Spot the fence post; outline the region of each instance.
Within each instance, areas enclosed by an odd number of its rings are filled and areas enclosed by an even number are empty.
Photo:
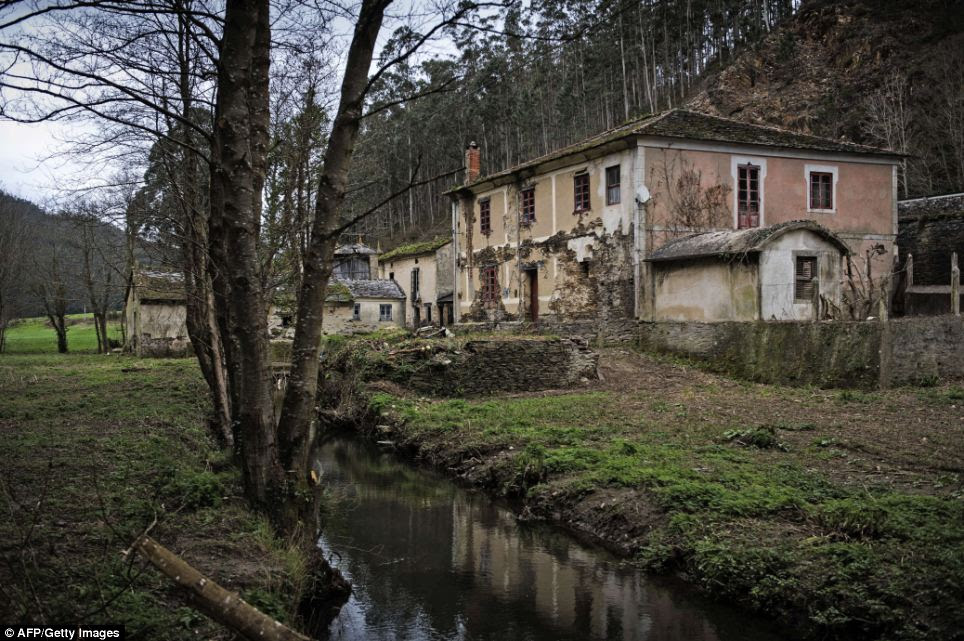
[[[951,258],[951,313],[956,316],[960,316],[960,270],[958,264],[957,252],[953,252]]]

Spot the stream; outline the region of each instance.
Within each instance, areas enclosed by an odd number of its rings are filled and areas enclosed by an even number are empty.
[[[784,637],[744,612],[708,601],[678,581],[653,577],[597,547],[586,546],[552,525],[518,522],[512,511],[478,492],[468,491],[437,475],[411,465],[357,438],[338,438],[323,445],[318,455],[325,480],[331,489],[333,506],[318,545],[354,586],[354,593],[328,627],[328,639],[344,641],[527,640],[771,641]]]

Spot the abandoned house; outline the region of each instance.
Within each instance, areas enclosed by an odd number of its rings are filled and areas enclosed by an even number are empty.
[[[380,277],[396,282],[406,295],[406,325],[416,328],[425,325],[452,325],[454,317],[452,305],[454,284],[454,268],[451,238],[437,238],[428,241],[406,244],[389,251],[379,257]]]
[[[403,326],[405,322],[405,294],[397,284],[391,280],[374,278],[378,273],[378,252],[360,241],[340,246],[335,250],[332,277],[328,285],[322,324],[322,330],[324,335],[365,333],[391,326]],[[268,318],[268,331],[272,338],[292,338],[294,333],[295,300],[287,293],[280,293],[275,296]]]
[[[190,348],[186,324],[186,308],[183,275],[173,272],[135,268],[129,278],[125,303],[126,344],[124,349],[141,356],[157,356],[180,355],[188,352]]]
[[[899,258],[898,281],[895,288],[894,305],[895,313],[909,315],[936,315],[951,312],[952,259],[955,252],[959,261],[964,259],[964,194],[947,195],[899,201],[898,206],[898,231],[897,242],[900,254]],[[960,306],[961,297],[958,293]]]
[[[466,151],[466,183],[447,192],[453,202],[454,252],[458,258],[455,299],[456,321],[545,320],[565,322],[584,319],[600,323],[638,318],[808,318],[820,313],[796,297],[814,292],[836,295],[840,271],[832,256],[872,249],[884,264],[892,264],[896,223],[897,153],[679,109],[636,120],[587,140],[498,173],[480,177],[481,155],[474,143]],[[705,255],[674,259],[656,252],[669,242],[691,234],[774,228],[770,233],[722,236],[711,242],[693,241]],[[726,281],[732,255],[720,251],[731,243],[745,245],[755,257],[739,284]],[[726,303],[701,301],[706,288],[684,286],[697,272],[718,282]],[[752,281],[760,285],[779,278],[780,287],[759,287],[754,295],[735,300]],[[816,282],[795,291],[788,277],[792,272],[794,281],[811,278]],[[779,226],[792,221],[812,221],[816,226]]]

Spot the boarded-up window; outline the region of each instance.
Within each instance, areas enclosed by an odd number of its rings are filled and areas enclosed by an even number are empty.
[[[612,205],[619,204],[621,200],[620,181],[621,183],[620,169],[620,165],[610,167],[606,168],[606,199],[607,205]]]
[[[490,199],[486,198],[479,201],[480,215],[479,213],[480,223],[480,230],[482,234],[487,235],[491,234],[491,206]]]
[[[535,221],[535,187],[530,187],[520,191],[520,222],[525,225],[530,224]]]
[[[813,300],[816,289],[817,261],[816,257],[804,257],[800,256],[796,258],[795,281],[795,295],[794,297],[797,302],[809,302]]]
[[[392,321],[392,304],[379,304],[379,321]]]
[[[833,210],[833,174],[825,172],[810,172],[810,209],[829,210]]]
[[[748,164],[738,166],[738,228],[758,227],[760,223],[759,217],[760,205],[759,170],[758,166]]]
[[[499,289],[496,266],[482,268],[480,276],[481,284],[481,296],[482,300],[488,302],[498,300],[499,296]]]
[[[588,173],[582,173],[574,176],[574,212],[588,211],[590,208],[590,179]]]

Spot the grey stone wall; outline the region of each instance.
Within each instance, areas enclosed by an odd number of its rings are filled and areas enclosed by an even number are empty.
[[[713,370],[760,382],[793,385],[814,385],[824,387],[874,388],[880,386],[928,383],[939,379],[954,380],[964,378],[964,319],[947,316],[898,319],[887,322],[728,322],[716,323],[674,322],[640,323],[639,344],[643,350],[676,354],[703,361]]]
[[[578,339],[513,338],[469,340],[460,346],[397,355],[387,360],[388,377],[411,389],[423,393],[444,396],[478,396],[496,392],[536,391],[577,386],[585,380],[597,378],[598,353],[590,349],[586,342]]]

